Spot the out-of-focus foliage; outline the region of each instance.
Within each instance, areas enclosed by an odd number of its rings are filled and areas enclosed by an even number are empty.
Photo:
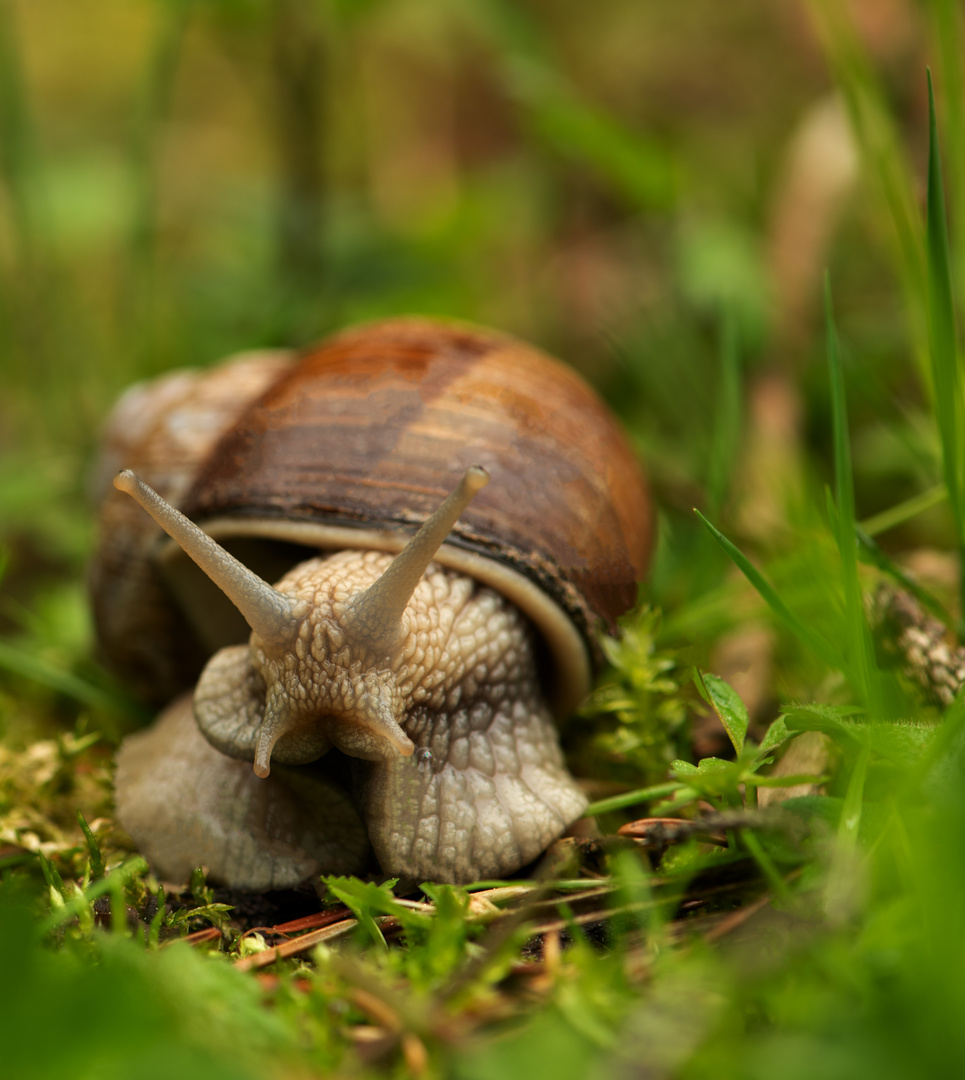
[[[0,1071],[13,1077],[406,1075],[603,1077],[942,1076],[961,1072],[963,839],[962,706],[927,692],[930,675],[965,667],[955,636],[922,621],[883,648],[865,601],[881,577],[908,587],[953,628],[961,623],[963,393],[957,328],[965,283],[965,72],[961,10],[952,0],[797,0],[793,2],[613,0],[605,5],[497,0],[0,0]],[[519,334],[574,364],[615,408],[647,465],[658,510],[658,554],[638,610],[602,648],[613,668],[564,739],[599,822],[625,835],[566,840],[537,880],[458,889],[428,885],[417,900],[385,884],[331,878],[310,899],[315,923],[273,932],[248,899],[214,892],[199,869],[188,883],[159,883],[111,819],[110,746],[144,718],[94,659],[82,578],[94,520],[85,500],[102,418],[123,386],[175,366],[209,364],[235,349],[306,343],[353,320],[414,311],[476,320]],[[924,68],[930,67],[938,108],[931,114]]]

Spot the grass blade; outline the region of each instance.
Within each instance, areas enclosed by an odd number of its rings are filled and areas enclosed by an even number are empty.
[[[794,634],[829,666],[835,670],[842,670],[842,659],[839,653],[821,636],[806,626],[793,614],[770,584],[738,548],[719,531],[696,507],[694,512],[702,523],[754,587],[772,610],[788,628]]]
[[[123,914],[123,887],[130,879],[147,871],[148,867],[147,862],[140,856],[134,856],[104,876],[91,883],[88,888],[52,911],[40,924],[41,933],[45,934],[77,916],[99,897],[113,891],[119,891],[121,898],[120,904],[113,905],[121,912],[121,930],[126,932],[126,918]],[[56,880],[60,881],[59,874]]]
[[[584,812],[584,817],[592,817],[618,810],[624,809],[671,795],[683,786],[678,782],[673,781],[638,789],[603,799],[590,804]]]
[[[105,869],[105,864],[100,846],[82,812],[78,809],[77,814],[78,822],[84,835],[88,848],[90,877],[95,880],[103,876]]]
[[[946,500],[949,495],[944,484],[937,484],[931,488],[861,522],[861,531],[870,538],[876,536],[908,521]]]
[[[965,65],[962,54],[963,22],[961,6],[958,0],[931,0],[930,6],[934,39],[940,62],[940,85],[944,85],[943,110],[945,118],[944,135],[950,189],[954,192],[965,191]],[[952,224],[954,261],[958,266],[965,249],[965,218],[957,214]]]
[[[853,669],[859,683],[858,689],[874,715],[878,715],[880,702],[876,701],[877,680],[873,649],[864,615],[860,583],[858,577],[858,559],[852,465],[847,419],[846,394],[832,307],[830,283],[825,279],[825,312],[829,376],[831,395],[835,472],[835,513],[832,525],[835,531],[842,567],[846,619]]]
[[[930,71],[928,77],[929,119],[929,155],[927,193],[927,267],[929,344],[935,413],[942,447],[943,472],[955,528],[959,560],[960,590],[963,582],[962,570],[965,565],[965,512],[960,471],[962,450],[960,384],[958,371],[955,327],[953,310],[947,226],[933,90]]]

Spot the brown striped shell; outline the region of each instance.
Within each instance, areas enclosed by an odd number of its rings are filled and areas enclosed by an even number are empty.
[[[470,574],[510,596],[540,628],[554,662],[550,693],[561,712],[573,706],[585,690],[595,657],[594,630],[599,620],[609,627],[633,604],[650,556],[653,519],[649,495],[637,461],[615,420],[589,387],[570,369],[509,336],[464,325],[412,318],[381,322],[343,332],[292,361],[273,353],[246,357],[199,375],[170,376],[154,389],[158,406],[148,405],[145,390],[133,391],[119,406],[109,428],[102,477],[121,459],[269,581],[312,548],[374,548],[397,551],[473,463],[488,469],[492,481],[465,512],[435,561]],[[213,648],[247,638],[247,631],[180,551],[166,543],[138,508],[118,494],[102,503],[102,544],[92,570],[99,633],[107,656],[147,695],[164,699],[190,683]],[[160,626],[161,643],[144,646],[143,619]],[[142,601],[130,608],[135,587]]]

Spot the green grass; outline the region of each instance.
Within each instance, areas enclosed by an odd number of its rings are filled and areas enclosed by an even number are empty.
[[[908,34],[891,52],[830,0],[790,6],[814,32],[845,102],[862,171],[797,299],[798,323],[779,317],[793,287],[771,249],[792,134],[830,87],[812,51],[776,15],[700,0],[687,20],[663,6],[620,0],[593,18],[485,0],[469,8],[407,0],[400,4],[92,2],[80,28],[69,0],[0,5],[0,1072],[15,1078],[351,1076],[572,1077],[648,1074],[676,1079],[947,1076],[962,1072],[965,926],[965,706],[941,704],[892,661],[868,602],[881,581],[905,589],[953,632],[961,625],[965,507],[958,321],[965,258],[961,17],[947,0],[910,9]],[[659,511],[658,557],[638,608],[602,646],[611,668],[562,739],[588,788],[604,842],[567,843],[528,879],[402,894],[391,884],[332,877],[304,904],[323,915],[274,934],[293,915],[249,911],[196,875],[168,891],[112,822],[111,755],[117,739],[144,719],[93,659],[82,567],[93,536],[84,492],[102,417],[124,384],[176,365],[211,363],[231,349],[303,343],[353,319],[409,309],[498,324],[572,360],[612,403],[648,466]],[[314,141],[279,120],[277,101],[317,127]],[[758,800],[804,785],[811,790],[759,811]],[[301,51],[285,52],[285,28],[302,21]],[[299,220],[292,192],[308,196],[314,212]]]

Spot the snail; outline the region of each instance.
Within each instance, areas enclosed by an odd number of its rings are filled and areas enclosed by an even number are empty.
[[[161,877],[180,881],[202,863],[211,880],[250,890],[289,887],[321,873],[361,873],[374,859],[387,876],[455,883],[506,877],[533,860],[581,816],[587,800],[563,763],[555,722],[580,703],[600,656],[594,632],[632,606],[649,558],[653,519],[645,478],[614,418],[575,372],[507,335],[460,324],[413,318],[384,321],[343,332],[297,357],[279,353],[245,354],[208,371],[175,373],[128,390],[109,419],[98,477],[101,542],[90,569],[95,621],[103,657],[145,697],[169,703],[153,726],[126,738],[117,754],[117,818]]]

